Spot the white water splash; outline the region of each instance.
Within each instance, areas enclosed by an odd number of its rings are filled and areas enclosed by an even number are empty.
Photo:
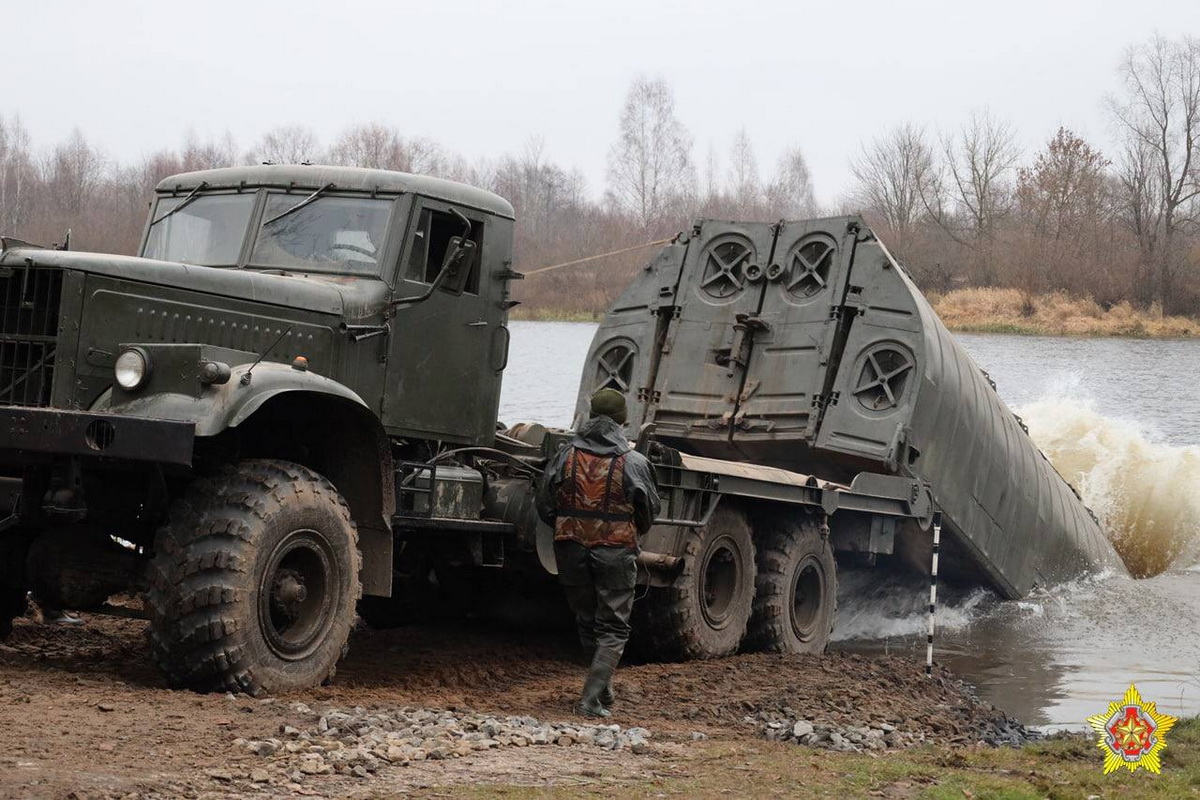
[[[924,633],[928,622],[929,583],[927,577],[870,570],[848,570],[839,572],[838,609],[832,639],[836,641],[886,639]],[[962,592],[944,587],[937,609],[937,625],[939,630],[958,630],[970,625],[979,606],[995,601],[997,597],[987,589],[977,588]]]
[[[1092,403],[1064,396],[1037,401],[1021,409],[1032,438],[1067,481],[1079,490],[1085,503],[1096,513],[1113,544],[1135,577],[1148,577],[1172,568],[1184,569],[1200,562],[1200,446],[1172,446],[1155,440],[1147,430],[1134,422],[1106,417],[1096,412]]]

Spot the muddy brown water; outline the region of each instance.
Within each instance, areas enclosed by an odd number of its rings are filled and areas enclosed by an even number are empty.
[[[1043,588],[1022,601],[1004,602],[980,589],[946,589],[939,609],[936,659],[976,686],[982,696],[1028,723],[1053,728],[1079,728],[1133,683],[1166,714],[1200,715],[1200,342],[961,335],[959,339],[979,365],[991,374],[1003,399],[1027,421],[1033,438],[1101,519],[1118,548],[1128,559],[1155,565],[1156,576],[1140,580],[1098,574],[1065,585]],[[514,322],[512,327],[512,349],[501,400],[501,419],[567,426],[571,423],[581,369],[596,326],[584,323]],[[848,651],[902,653],[923,660],[927,582],[848,572],[842,576],[834,648]]]

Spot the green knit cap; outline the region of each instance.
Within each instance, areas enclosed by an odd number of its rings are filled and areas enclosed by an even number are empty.
[[[602,388],[591,397],[591,416],[605,416],[609,417],[619,424],[624,424],[627,418],[626,400],[623,394],[613,388]]]

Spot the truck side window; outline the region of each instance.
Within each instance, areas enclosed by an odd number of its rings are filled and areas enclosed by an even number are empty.
[[[413,239],[405,274],[408,279],[431,283],[435,280],[442,265],[451,237],[462,234],[463,223],[451,213],[425,208],[421,213],[413,235]],[[483,222],[477,219],[471,219],[472,225],[470,237],[477,244],[473,260],[469,266],[471,273],[466,286],[466,292],[477,294],[479,290],[479,270],[483,241]]]

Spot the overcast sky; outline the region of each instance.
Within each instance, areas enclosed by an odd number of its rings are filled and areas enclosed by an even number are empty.
[[[74,125],[119,161],[132,161],[158,148],[179,146],[189,129],[202,139],[231,133],[244,149],[273,126],[297,122],[312,127],[326,143],[351,123],[378,121],[397,126],[407,135],[428,137],[472,160],[520,150],[531,136],[542,136],[550,159],[582,169],[595,195],[604,190],[605,162],[625,92],[637,74],[666,78],[676,92],[678,114],[695,138],[699,164],[711,143],[723,157],[736,130],[746,127],[766,178],[784,147],[799,145],[809,160],[819,200],[832,203],[850,187],[848,160],[870,137],[910,120],[937,130],[958,126],[973,110],[986,108],[1014,125],[1028,154],[1064,124],[1106,148],[1112,138],[1103,98],[1118,88],[1116,68],[1123,49],[1152,35],[1200,34],[1200,0],[1138,0],[959,2],[666,2],[615,0],[594,3],[450,0],[379,3],[338,0],[156,2],[9,0],[3,6],[4,43],[0,63],[0,115],[19,114],[42,147],[67,136]]]

